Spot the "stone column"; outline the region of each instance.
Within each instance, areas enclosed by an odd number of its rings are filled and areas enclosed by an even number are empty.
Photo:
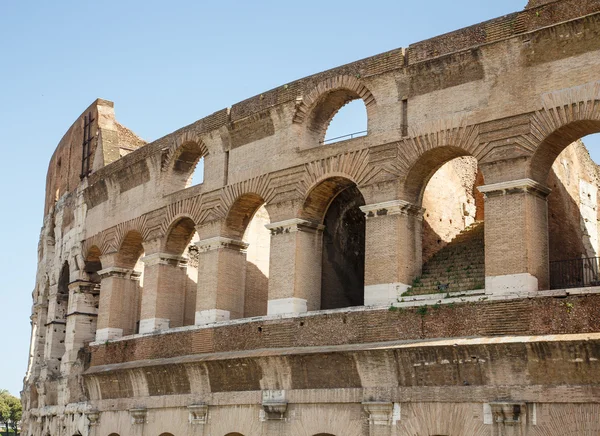
[[[325,227],[311,221],[295,218],[270,224],[266,226],[271,232],[270,266],[269,267],[268,314],[297,313],[320,309],[321,291],[322,245],[322,231]]]
[[[402,200],[394,200],[360,207],[366,216],[365,271],[365,290],[364,305],[388,305],[397,301],[400,295],[408,289],[414,278],[420,275],[422,266],[422,225],[423,209],[417,206]]]
[[[101,278],[101,284],[96,341],[104,341],[121,337],[125,335],[130,335],[135,333],[136,327],[138,303],[139,303],[139,282],[140,273],[131,269],[121,268],[116,266],[112,266],[98,271]]]
[[[477,188],[485,195],[485,275],[486,291],[495,293],[533,291],[549,288],[548,255],[548,240],[547,199],[550,189],[530,179],[516,180],[486,185]]]
[[[65,345],[69,362],[74,362],[77,358],[78,353],[85,343],[93,341],[95,336],[98,312],[99,284],[82,280],[77,280],[68,285],[70,294],[69,303],[66,319],[67,324],[65,341]]]
[[[246,264],[246,251],[248,244],[238,240],[218,236],[199,241],[194,244],[198,247],[198,289],[196,305],[195,325],[202,325],[232,319],[242,318],[244,314],[244,299]]]
[[[56,375],[60,373],[60,363],[65,352],[65,347],[64,343],[66,332],[66,319],[68,295],[62,294],[58,292],[58,286],[55,284],[50,286],[49,297],[48,312],[47,317],[44,353],[45,366],[49,374]]]
[[[145,263],[144,274],[144,285],[142,293],[140,324],[139,333],[147,333],[181,326],[183,322],[185,295],[184,280],[186,276],[187,259],[181,256],[158,252],[146,256],[141,260]]]
[[[362,403],[364,409],[368,416],[369,430],[369,436],[388,436],[392,434],[393,403],[387,402],[370,401]]]

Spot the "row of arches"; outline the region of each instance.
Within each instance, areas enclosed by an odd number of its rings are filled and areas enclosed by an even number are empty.
[[[301,219],[315,223],[323,228],[319,235],[321,247],[319,254],[320,291],[318,301],[307,310],[321,310],[365,305],[365,259],[367,234],[365,212],[360,208],[366,205],[364,190],[350,179],[342,176],[325,177],[310,190],[296,215]],[[444,149],[435,157],[425,156],[423,161],[413,167],[411,174],[424,183],[409,183],[407,192],[413,192],[419,206],[427,206],[420,231],[421,241],[419,263],[427,262],[469,226],[484,219],[484,198],[477,188],[485,184],[484,176],[475,159],[451,148]],[[234,265],[244,270],[242,282],[234,283],[226,298],[238,301],[229,305],[231,318],[259,316],[268,314],[271,233],[265,228],[272,224],[264,199],[256,193],[242,194],[235,200],[222,224],[220,236],[242,243],[243,263]],[[178,316],[170,319],[170,328],[198,323],[198,312],[210,309],[212,303],[203,304],[198,298],[213,299],[203,281],[214,281],[214,265],[202,264],[203,243],[193,220],[189,217],[178,217],[169,227],[161,247],[161,252],[184,260],[185,265],[179,278],[170,275],[170,286],[175,288],[169,298],[179,303]],[[139,321],[144,318],[142,298],[144,282],[144,241],[140,233],[130,232],[125,237],[115,258],[119,267],[139,272],[138,290],[129,305],[127,318],[135,320],[122,330],[124,335],[139,332]],[[94,246],[88,251],[87,264],[91,275],[97,274],[99,267],[99,250]],[[484,287],[484,272],[482,268],[478,282],[469,281],[472,286]],[[551,246],[562,235],[558,232],[550,235]],[[473,246],[469,249],[480,249],[483,260],[484,246]],[[452,291],[456,289],[451,285],[444,290]],[[433,290],[439,290],[440,283],[434,285]]]

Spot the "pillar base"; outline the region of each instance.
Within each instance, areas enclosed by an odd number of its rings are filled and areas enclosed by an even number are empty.
[[[96,335],[95,340],[97,342],[101,342],[114,339],[121,338],[123,335],[123,329],[117,328],[104,328],[96,331]]]
[[[169,329],[170,321],[169,319],[155,318],[151,318],[149,319],[144,319],[140,321],[139,328],[139,333],[142,334],[151,333],[156,331],[165,330]]]
[[[195,325],[203,325],[210,324],[222,321],[228,321],[230,318],[230,311],[217,309],[210,309],[208,310],[197,311],[195,314]]]
[[[496,294],[501,293],[538,291],[538,279],[534,276],[528,273],[518,273],[520,274],[515,274],[495,276],[485,276],[485,285],[486,293],[492,293]]]
[[[390,305],[398,301],[401,297],[402,293],[406,292],[411,286],[398,282],[396,283],[392,283],[378,284],[365,286],[364,295],[364,306],[379,306]]]
[[[307,306],[307,300],[305,299],[290,297],[291,298],[286,298],[271,300],[268,301],[268,307],[267,314],[270,315],[286,314],[291,313],[303,313],[308,311]]]

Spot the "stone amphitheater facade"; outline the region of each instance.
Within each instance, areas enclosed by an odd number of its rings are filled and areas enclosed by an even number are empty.
[[[297,80],[224,109],[148,144],[115,120],[113,103],[98,99],[80,115],[62,139],[50,161],[33,308],[31,354],[23,389],[23,433],[29,436],[79,436],[438,435],[600,435],[600,290],[595,279],[567,289],[554,286],[549,261],[598,256],[598,170],[578,139],[600,131],[600,0],[531,0],[522,11]],[[367,135],[325,145],[325,133],[332,118],[349,101],[361,99],[367,109]],[[192,175],[200,160],[204,166],[204,182],[190,187]]]

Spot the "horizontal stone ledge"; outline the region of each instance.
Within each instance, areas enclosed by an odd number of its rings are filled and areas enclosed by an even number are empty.
[[[187,355],[167,358],[148,359],[94,366],[85,371],[83,375],[91,375],[117,371],[157,366],[183,364],[212,361],[298,355],[378,351],[422,348],[490,345],[571,342],[600,341],[600,333],[579,333],[573,334],[537,335],[523,336],[496,336],[468,338],[417,339],[397,341],[303,347],[274,348],[253,350],[230,351]]]
[[[479,186],[477,189],[486,196],[491,197],[511,194],[530,193],[543,198],[547,197],[551,193],[551,189],[540,183],[528,178],[515,180]]]
[[[540,404],[565,403],[565,398],[569,399],[568,403],[600,403],[597,387],[588,385],[550,386],[536,385],[527,386],[463,386],[399,387],[386,389],[384,394],[377,388],[310,389],[286,390],[286,398],[289,404],[295,405],[334,404],[359,404],[369,398],[378,398],[386,401],[403,404],[437,403],[487,403],[500,400],[505,401],[519,401]],[[109,413],[129,409],[132,404],[144,404],[149,413],[167,408],[186,408],[191,404],[201,401],[210,407],[252,405],[259,409],[263,391],[254,391],[245,391],[168,395],[162,396],[160,402],[153,398],[148,401],[138,398],[96,400],[91,402],[97,410]],[[43,416],[42,409],[33,409],[39,416]],[[543,401],[540,401],[540,392],[544,392]]]

